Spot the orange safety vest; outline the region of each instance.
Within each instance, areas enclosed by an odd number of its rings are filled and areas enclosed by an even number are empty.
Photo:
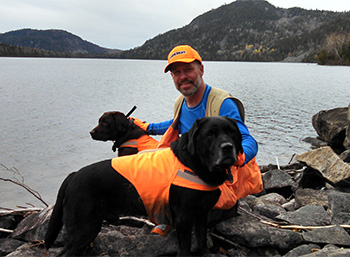
[[[112,159],[111,164],[114,169],[134,185],[143,202],[150,220],[156,224],[172,224],[171,214],[169,206],[169,194],[171,184],[177,185],[183,187],[205,191],[212,191],[217,189],[217,186],[211,186],[206,183],[197,176],[195,176],[192,170],[182,164],[174,154],[170,148],[169,148],[133,155],[114,158]]]
[[[231,173],[233,178],[233,182],[227,181],[219,187],[221,192],[220,198],[214,207],[216,209],[230,209],[236,204],[237,200],[245,197],[251,194],[255,194],[261,192],[263,188],[263,186],[260,168],[256,162],[256,158],[255,157],[243,166],[236,164],[231,167]],[[245,117],[243,104],[238,99],[234,98],[227,92],[218,88],[212,87],[208,97],[206,112],[206,116],[218,116],[221,105],[225,99],[230,98],[234,100],[238,107],[243,122]],[[179,138],[178,123],[182,105],[184,98],[181,94],[175,102],[174,113],[174,122],[160,139],[159,148],[169,147],[171,142],[172,142]],[[244,158],[244,154],[243,156],[238,156],[238,160]]]
[[[137,148],[138,152],[139,152],[150,149],[157,149],[160,142],[153,138],[148,135],[143,135],[137,139],[132,139],[127,141],[120,145],[119,149],[120,148],[126,147]]]

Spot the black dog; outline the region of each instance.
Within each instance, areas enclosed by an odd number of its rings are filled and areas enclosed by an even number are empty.
[[[145,148],[152,149],[156,148],[159,142],[152,138],[142,129],[134,123],[132,118],[127,118],[123,113],[114,111],[116,112],[106,112],[99,118],[98,125],[93,129],[90,132],[91,137],[95,140],[104,141],[115,141],[112,150],[115,152],[118,147],[118,156],[123,156],[128,155],[135,154],[142,150],[145,150]],[[138,143],[135,141],[130,142],[130,140],[139,139],[142,138],[142,143]]]
[[[66,229],[66,242],[64,251],[68,255],[80,255],[89,244],[93,242],[101,228],[102,221],[105,220],[112,224],[117,224],[119,215],[146,215],[146,210],[134,186],[111,166],[112,160],[105,160],[85,167],[78,171],[69,175],[64,181],[60,188],[45,238],[45,243],[47,248],[51,247],[64,224]],[[237,154],[243,151],[241,143],[242,137],[234,119],[223,117],[206,117],[196,121],[188,133],[184,133],[181,138],[171,144],[171,149],[159,150],[158,154],[165,151],[172,152],[180,162],[190,169],[205,183],[215,187],[222,184],[230,173],[230,168],[237,160]],[[216,203],[220,195],[220,190],[205,191],[195,190],[171,184],[169,192],[169,204],[171,212],[172,222],[176,229],[179,250],[178,255],[190,255],[191,247],[191,232],[194,224],[199,253],[203,254],[206,250],[206,227],[208,213]],[[153,153],[146,153],[112,159],[118,163],[118,159],[131,160],[135,158],[141,158]]]

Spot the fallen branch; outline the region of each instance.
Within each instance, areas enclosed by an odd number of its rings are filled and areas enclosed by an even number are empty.
[[[239,210],[257,219],[262,223],[268,225],[278,228],[283,229],[303,230],[310,230],[324,228],[329,228],[339,226],[343,228],[350,229],[350,225],[333,225],[317,226],[313,226],[293,225],[294,224],[283,225],[279,224],[264,216],[263,215],[255,214],[241,207],[238,207]]]
[[[316,226],[311,226],[293,225],[281,225],[273,222],[262,220],[260,220],[261,223],[269,225],[277,228],[284,229],[302,230],[310,230],[324,228],[330,228],[334,227],[339,226],[343,228],[350,229],[350,225],[334,225]]]
[[[0,178],[0,180],[7,182],[10,182],[19,186],[23,188],[31,194],[40,201],[47,207],[49,206],[42,198],[40,194],[36,191],[31,188],[24,183],[24,176],[15,168],[10,169],[5,166],[6,165],[0,164],[5,170],[14,174],[14,177],[12,179]],[[15,177],[16,175],[20,177],[21,178],[19,181],[19,179]]]
[[[155,226],[155,224],[148,220],[147,219],[139,218],[132,216],[122,216],[124,217],[119,217],[120,220],[134,220],[140,222],[142,222],[150,226]]]
[[[30,214],[34,212],[39,212],[43,210],[42,208],[27,208],[13,209],[9,209],[0,207],[0,216],[11,215],[26,215],[27,213]]]
[[[9,233],[11,234],[13,231],[13,230],[6,229],[0,228],[0,232]]]
[[[227,243],[233,246],[237,249],[241,250],[242,252],[242,247],[238,244],[232,241],[227,239],[212,232],[209,232],[209,235],[214,237],[225,242],[226,243]]]

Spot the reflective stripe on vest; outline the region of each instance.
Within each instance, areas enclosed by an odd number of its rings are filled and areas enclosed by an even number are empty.
[[[119,148],[126,147],[137,148],[137,140],[129,140],[121,144]]]
[[[192,173],[192,172],[185,170],[186,171],[178,170],[177,176],[178,176],[189,181],[202,185],[207,186],[211,186],[205,182],[200,178]]]

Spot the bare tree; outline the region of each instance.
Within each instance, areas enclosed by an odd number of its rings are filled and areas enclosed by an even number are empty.
[[[346,33],[334,33],[332,34],[327,36],[326,39],[324,47],[328,54],[333,55],[335,59],[342,60],[350,44],[350,33],[344,34]]]
[[[15,168],[9,168],[2,164],[0,164],[3,168],[4,170],[13,174],[13,178],[1,178],[0,176],[0,180],[10,182],[19,186],[20,186],[26,190],[30,193],[36,198],[40,201],[47,207],[48,207],[48,204],[44,201],[39,193],[28,186],[24,183],[24,176]]]

